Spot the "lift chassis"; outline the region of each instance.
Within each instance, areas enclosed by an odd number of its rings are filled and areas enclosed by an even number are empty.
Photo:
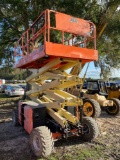
[[[85,140],[90,141],[98,136],[98,126],[95,120],[90,117],[83,117],[82,109],[83,103],[82,99],[71,94],[65,91],[65,89],[71,87],[75,86],[79,84],[83,85],[83,80],[76,75],[68,74],[67,70],[76,66],[82,67],[86,62],[97,60],[98,56],[98,53],[96,49],[96,33],[95,26],[92,22],[70,16],[62,13],[56,12],[52,10],[45,10],[36,20],[33,24],[22,36],[15,45],[15,58],[16,62],[15,66],[16,68],[27,69],[31,71],[31,75],[26,79],[27,87],[24,100],[19,101],[18,108],[13,113],[13,121],[15,126],[19,124],[23,126],[26,131],[30,134],[30,141],[31,147],[33,151],[36,156],[43,156],[45,157],[52,153],[54,141],[72,136],[82,136]],[[75,116],[66,110],[66,107],[75,107]],[[89,48],[89,44],[92,43],[92,48]],[[20,48],[21,52],[18,52],[18,48]],[[79,41],[76,39],[80,39]]]

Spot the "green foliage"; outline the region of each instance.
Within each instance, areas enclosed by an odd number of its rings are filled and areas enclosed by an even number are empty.
[[[5,67],[0,68],[0,79],[13,80],[25,80],[28,76],[28,72],[27,74],[28,71],[27,70],[23,71],[19,69],[15,69],[11,67],[7,67],[3,66]]]
[[[120,28],[120,10],[118,9],[119,3],[119,1],[117,0],[110,0],[108,3],[106,0],[106,4],[104,8],[107,9],[101,18],[101,22],[103,21],[106,26],[107,26],[104,31],[100,38],[98,39],[97,44],[97,48],[99,52],[99,59],[96,63],[95,61],[95,66],[99,66],[101,69],[101,77],[102,77],[106,80],[110,77],[114,68],[119,69],[120,67]],[[99,26],[99,24],[96,25]]]
[[[5,100],[9,99],[8,98],[8,96],[2,93],[0,93],[0,101]]]
[[[10,101],[14,102],[18,102],[19,99],[20,101],[20,97],[16,97],[12,98],[5,94],[1,93],[0,94],[0,102],[6,102],[7,103],[8,102],[12,102]],[[3,104],[4,104],[5,103],[3,103]]]
[[[34,21],[44,9],[51,9],[78,17],[93,21],[96,25],[98,29],[99,28],[102,20],[106,23],[107,23],[107,27],[97,43],[97,48],[99,51],[99,60],[96,64],[96,66],[100,66],[101,68],[101,76],[105,77],[105,76],[110,74],[111,72],[111,67],[115,68],[119,67],[120,61],[120,29],[119,31],[120,25],[120,14],[119,9],[117,12],[116,10],[119,4],[119,0],[113,0],[105,1],[104,5],[100,4],[99,5],[97,0],[87,1],[89,0],[61,0],[57,1],[53,0],[46,0],[42,1],[38,0],[31,1],[33,0],[1,0],[0,5],[0,63],[4,64],[3,69],[4,67],[10,68],[7,70],[7,75],[12,75],[13,59],[13,54],[10,50],[10,47],[13,46],[15,41],[20,38],[20,37],[24,31],[28,29],[30,23]],[[15,78],[22,78],[20,74],[19,76],[15,75],[18,76]],[[59,39],[59,33],[56,38]]]

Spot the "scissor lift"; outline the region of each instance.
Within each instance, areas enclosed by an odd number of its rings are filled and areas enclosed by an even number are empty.
[[[92,22],[70,16],[62,13],[56,12],[52,10],[45,10],[36,20],[32,25],[22,36],[18,41],[15,46],[15,59],[17,60],[15,66],[16,68],[25,69],[29,69],[32,73],[26,80],[26,82],[31,85],[31,89],[26,91],[26,94],[29,100],[20,101],[18,106],[18,110],[13,113],[13,121],[15,125],[19,124],[23,125],[25,129],[30,135],[30,139],[31,147],[33,151],[36,156],[46,156],[50,154],[52,150],[53,146],[53,141],[63,138],[66,138],[74,135],[79,136],[83,136],[85,140],[91,140],[97,137],[98,133],[98,128],[97,124],[94,119],[90,117],[86,117],[82,118],[82,107],[83,103],[81,99],[73,95],[66,92],[65,89],[83,83],[82,79],[81,79],[76,75],[67,74],[69,73],[65,70],[68,70],[76,66],[82,67],[86,62],[94,61],[98,59],[98,53],[96,49],[96,30],[95,26]],[[74,105],[75,111],[75,115],[73,115],[64,108],[73,106]],[[19,55],[18,50],[16,49],[20,46],[22,55]]]

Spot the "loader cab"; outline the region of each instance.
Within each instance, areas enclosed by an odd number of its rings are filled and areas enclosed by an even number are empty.
[[[102,95],[106,97],[108,96],[106,85],[104,81],[98,80],[89,80],[91,81],[87,81],[87,90],[88,94],[95,94],[98,93],[96,94]]]

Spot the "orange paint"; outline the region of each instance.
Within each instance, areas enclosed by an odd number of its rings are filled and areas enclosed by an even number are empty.
[[[57,140],[62,138],[62,134],[59,132],[55,132],[57,133],[52,133],[52,136],[54,140]],[[78,136],[78,130],[76,129],[72,129],[71,132],[73,133],[70,137],[74,136]]]
[[[79,18],[73,17],[69,15],[61,13],[57,13],[55,14],[56,18],[56,27],[59,31],[60,30],[76,34],[81,35],[85,35],[85,36],[89,34],[90,30],[90,23],[87,21]]]
[[[82,19],[58,12],[53,11],[47,9],[39,16],[33,24],[27,31],[23,33],[24,37],[23,36],[19,39],[15,48],[20,45],[21,49],[22,49],[23,55],[21,59],[19,60],[15,66],[17,68],[21,68],[25,69],[32,68],[40,68],[44,66],[47,63],[51,61],[51,59],[58,57],[65,58],[77,59],[81,60],[82,63],[98,60],[98,52],[96,49],[96,30],[95,26],[92,22]],[[61,40],[61,44],[57,43],[58,42],[54,43],[50,41],[51,36],[50,36],[52,31],[62,32],[61,33],[61,37],[59,37]],[[76,36],[80,36],[83,40],[76,44],[73,43],[74,39],[78,37]],[[52,20],[50,15],[52,15],[52,13],[55,19],[55,23],[54,27],[50,25]],[[86,44],[90,42],[91,41],[93,45],[93,49],[86,48]],[[42,27],[38,29],[34,32],[36,28],[37,25],[38,27],[41,19],[42,17],[43,23]],[[65,34],[67,32],[71,36],[67,39],[66,40]],[[30,47],[31,42],[33,44],[32,49],[33,47],[33,51]],[[65,45],[65,41],[66,43],[68,40],[68,45]],[[16,48],[15,51],[15,56],[17,56],[16,52]],[[39,38],[43,40],[39,41]],[[82,47],[81,47],[79,43],[81,43]],[[42,38],[39,37],[41,36]]]
[[[29,106],[25,106],[24,109],[24,118],[25,116],[24,123],[24,129],[30,134],[33,129],[33,115],[32,117],[33,113],[32,108]]]
[[[58,132],[54,133],[52,133],[52,136],[54,140],[57,139],[61,138],[62,134]]]
[[[82,59],[80,60],[85,59],[87,61],[91,60],[92,61],[97,60],[98,58],[98,51],[93,49],[82,48],[73,46],[65,46],[67,45],[58,44],[50,42],[46,42],[46,54],[52,56],[60,57],[78,59]]]

